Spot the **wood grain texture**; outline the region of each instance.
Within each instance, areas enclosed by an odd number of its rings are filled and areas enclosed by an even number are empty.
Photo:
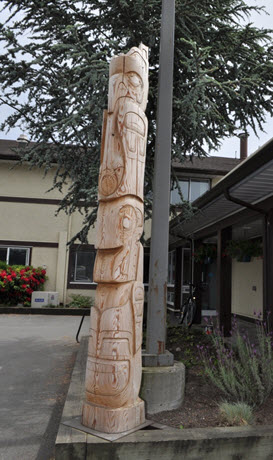
[[[132,429],[145,422],[144,402],[138,398],[141,380],[141,352],[144,293],[143,280],[143,248],[140,241],[143,230],[143,188],[147,133],[147,119],[144,112],[147,103],[148,85],[148,49],[142,44],[139,48],[133,48],[125,55],[121,55],[113,58],[110,65],[109,95],[108,108],[104,113],[99,180],[99,199],[98,222],[96,242],[97,254],[94,269],[94,281],[98,283],[94,306],[91,312],[90,332],[86,373],[86,398],[83,406],[82,423],[90,428],[107,433],[118,433]]]

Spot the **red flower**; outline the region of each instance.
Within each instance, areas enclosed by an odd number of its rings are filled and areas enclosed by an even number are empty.
[[[42,269],[44,270],[41,270],[41,274],[44,275],[46,274],[46,270]]]
[[[26,291],[29,295],[30,294],[33,292],[33,289],[29,288],[27,288]]]
[[[22,288],[24,289],[28,286],[26,284],[22,284]]]
[[[45,279],[41,279],[40,282],[43,283],[45,282]]]
[[[21,280],[27,283],[29,283],[30,279],[31,278],[22,277]]]

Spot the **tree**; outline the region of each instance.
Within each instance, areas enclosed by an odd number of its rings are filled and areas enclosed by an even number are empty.
[[[20,125],[35,143],[30,143],[22,152],[22,159],[47,170],[57,163],[57,169],[53,186],[61,190],[67,181],[71,184],[59,208],[69,212],[79,209],[85,214],[84,226],[78,237],[85,241],[89,227],[96,220],[96,207],[92,207],[96,201],[102,116],[102,110],[107,105],[108,64],[110,57],[142,42],[150,47],[150,88],[147,112],[149,127],[145,187],[148,215],[150,211],[150,200],[147,192],[151,190],[154,150],[161,4],[161,0],[82,0],[2,0],[3,8],[9,18],[0,27],[0,40],[5,46],[0,56],[0,103],[9,105],[15,111],[3,123],[1,129],[5,130]],[[273,47],[269,30],[258,29],[244,21],[252,11],[262,8],[250,7],[242,0],[176,0],[176,24],[173,121],[173,158],[182,161],[184,154],[205,155],[212,149],[219,147],[222,139],[243,130],[261,128],[267,113],[273,114]]]

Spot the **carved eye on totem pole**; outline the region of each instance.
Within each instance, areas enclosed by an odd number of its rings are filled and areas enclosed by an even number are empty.
[[[120,211],[120,216],[122,223],[122,231],[124,236],[124,240],[126,240],[133,235],[134,232],[137,224],[137,218],[135,209],[132,206],[128,205],[123,207],[122,207]]]

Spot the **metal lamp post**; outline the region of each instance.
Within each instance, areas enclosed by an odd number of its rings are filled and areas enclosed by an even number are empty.
[[[143,357],[143,366],[173,365],[173,355],[165,351],[166,333],[167,282],[168,276],[168,257],[170,190],[171,160],[172,125],[173,66],[174,52],[175,6],[175,0],[162,0],[162,13],[160,47],[158,103],[157,112],[157,125],[153,193],[152,223],[150,257],[150,269],[148,301],[147,332],[146,353]]]

